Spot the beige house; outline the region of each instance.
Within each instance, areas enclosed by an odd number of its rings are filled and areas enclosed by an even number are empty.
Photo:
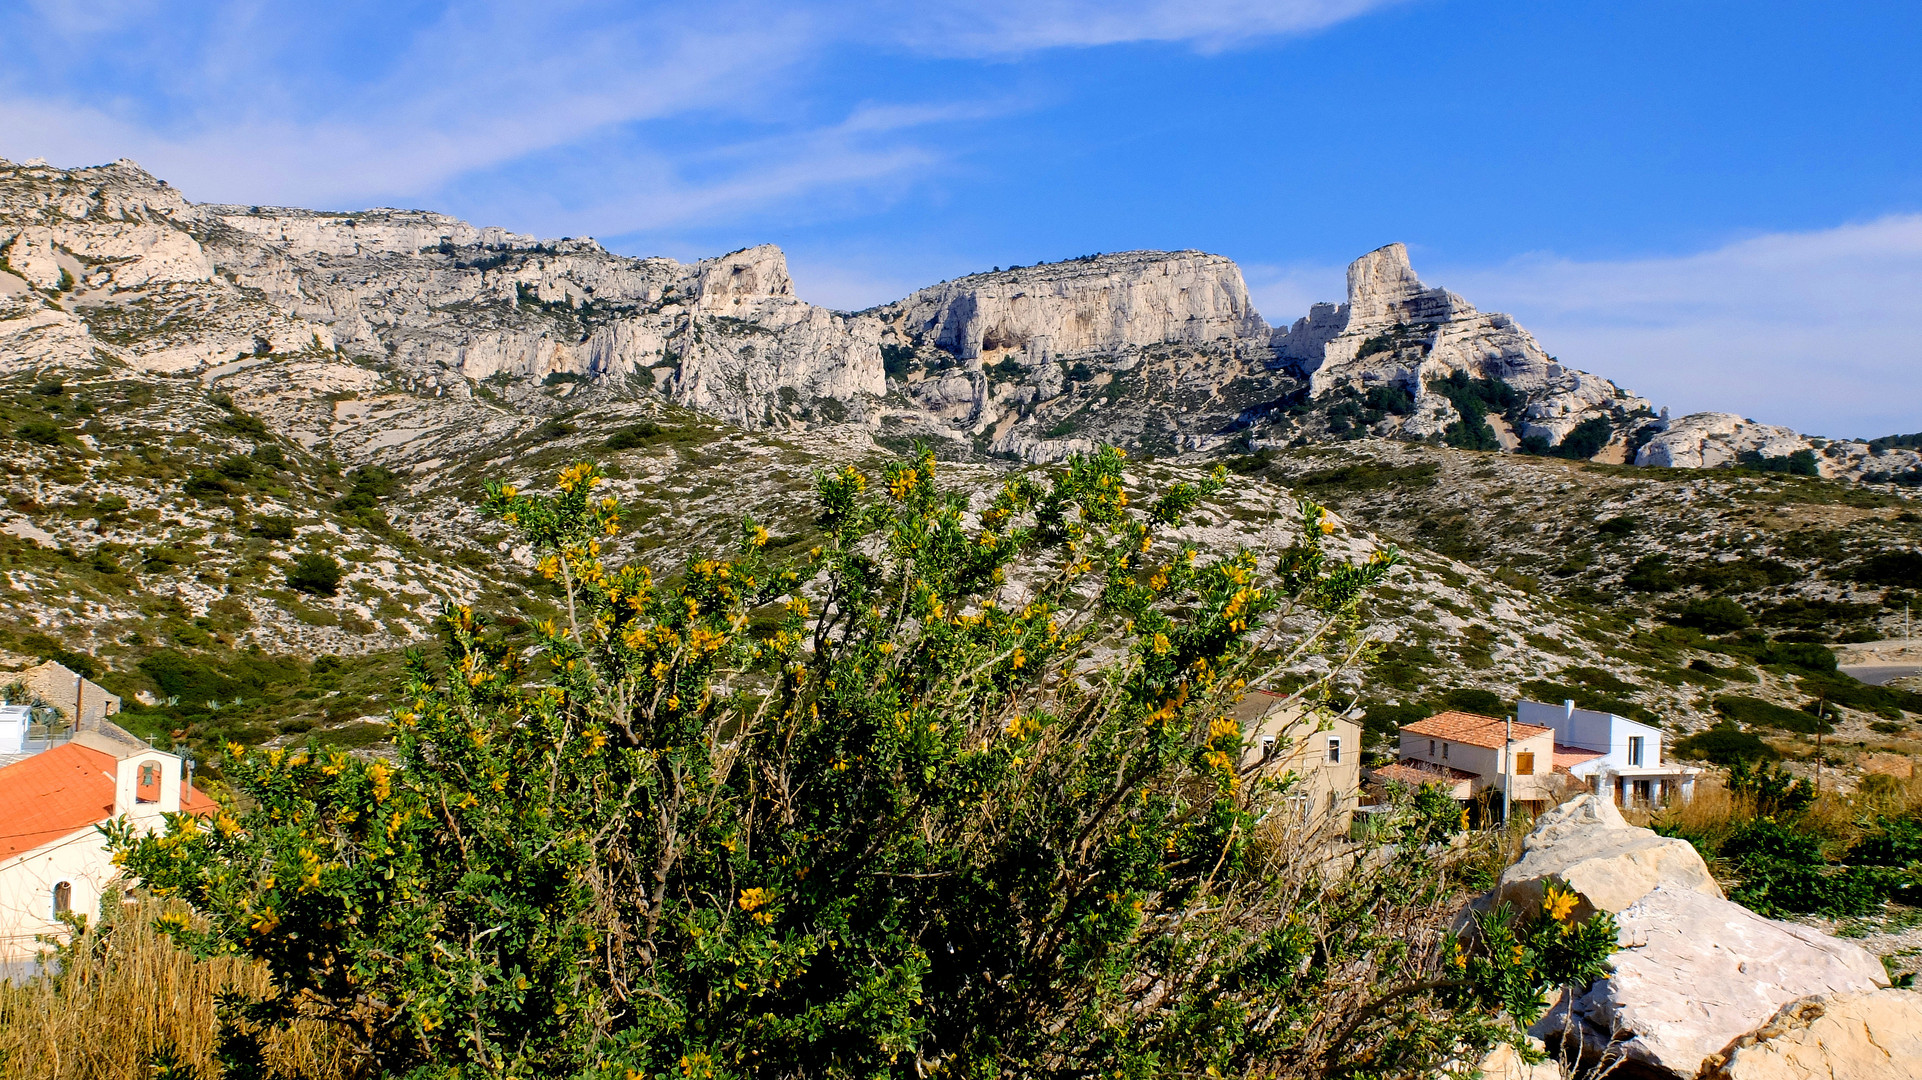
[[[1288,705],[1284,696],[1265,691],[1251,691],[1236,708],[1235,714],[1248,738],[1242,764],[1244,768],[1258,766],[1276,775],[1292,773],[1299,779],[1289,798],[1304,820],[1324,821],[1341,832],[1347,830],[1359,798],[1361,777],[1360,756],[1362,731],[1356,722],[1323,712],[1304,713],[1297,705]]]
[[[1398,779],[1401,772],[1416,777],[1430,774],[1448,784],[1458,799],[1468,800],[1489,791],[1508,791],[1510,799],[1540,811],[1555,802],[1555,744],[1553,728],[1450,710],[1400,728],[1399,766],[1404,767],[1394,776],[1383,775],[1387,770],[1374,770],[1379,779]]]

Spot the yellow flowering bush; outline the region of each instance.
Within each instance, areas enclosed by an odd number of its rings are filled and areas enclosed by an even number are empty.
[[[235,1006],[230,1061],[245,1062],[246,1031],[299,1016],[331,1021],[383,1075],[428,1077],[925,1076],[1411,1075],[1510,1037],[1531,1008],[1517,987],[1552,974],[1535,952],[1460,944],[1442,928],[1458,892],[1429,810],[1391,815],[1382,842],[1405,842],[1398,858],[1323,858],[1330,837],[1290,824],[1294,779],[1251,764],[1235,705],[1244,691],[1317,653],[1331,661],[1295,698],[1312,715],[1335,674],[1359,653],[1358,603],[1397,563],[1391,551],[1354,562],[1328,553],[1325,511],[1302,503],[1294,543],[1280,552],[1204,551],[1179,535],[1183,518],[1226,483],[1225,474],[1131,498],[1120,452],[1103,451],[1009,478],[983,500],[946,485],[931,453],[886,465],[877,484],[853,465],[817,477],[819,546],[797,559],[771,555],[765,526],[744,520],[734,551],[693,558],[672,574],[606,560],[620,515],[593,465],[569,467],[548,494],[489,485],[484,510],[515,528],[565,594],[563,615],[541,625],[532,655],[507,647],[471,609],[447,611],[441,662],[417,658],[396,712],[397,761],[232,749],[226,769],[243,800],[209,827],[181,818],[158,836],[116,838],[123,865],[150,890],[183,898],[205,917],[205,931],[169,928],[184,945],[259,958],[275,976],[272,995]]]

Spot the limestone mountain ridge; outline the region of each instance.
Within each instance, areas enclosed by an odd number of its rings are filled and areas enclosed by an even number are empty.
[[[1812,635],[1887,634],[1900,618],[1904,567],[1828,573],[1873,557],[1877,545],[1915,546],[1904,491],[1851,490],[1848,521],[1803,515],[1760,523],[1737,511],[1748,499],[1840,499],[1831,480],[1675,471],[1439,447],[1473,394],[1513,391],[1486,423],[1516,440],[1602,415],[1618,445],[1661,420],[1601,379],[1564,370],[1516,325],[1420,283],[1397,248],[1366,257],[1344,305],[1328,305],[1283,331],[1261,319],[1232,260],[1199,252],[1124,252],[965,276],[863,312],[834,312],[797,298],[780,250],[765,245],[694,263],[615,256],[590,239],[538,239],[422,211],[378,209],[345,213],[192,203],[129,161],[87,169],[0,164],[0,452],[1,647],[43,655],[56,646],[99,659],[127,696],[180,697],[166,729],[258,740],[257,716],[289,721],[258,687],[188,690],[138,674],[156,657],[280,654],[394,659],[447,602],[476,604],[512,626],[553,601],[525,553],[473,510],[482,478],[536,486],[572,461],[601,460],[629,509],[623,552],[669,574],[690,554],[725,546],[744,513],[798,530],[781,538],[806,551],[812,470],[876,461],[922,440],[953,461],[951,481],[987,491],[1008,471],[1110,441],[1129,447],[1141,481],[1170,484],[1227,462],[1240,478],[1194,534],[1212,547],[1254,542],[1299,491],[1336,506],[1363,545],[1390,539],[1412,552],[1408,576],[1381,596],[1382,668],[1354,688],[1366,709],[1410,710],[1449,690],[1578,697],[1585,689],[1693,728],[1711,721],[1731,663],[1759,669],[1748,693],[1791,707],[1822,692],[1697,637],[1636,642],[1660,628],[1655,606],[1720,589],[1765,619],[1822,618]],[[337,559],[344,570],[334,594],[297,589],[289,575],[307,554]],[[1609,602],[1667,556],[1675,586],[1610,610]],[[328,704],[328,721],[375,714],[372,701]],[[1603,669],[1633,677],[1634,689],[1594,681]],[[1742,582],[1710,572],[1738,553]],[[1375,409],[1393,388],[1408,410]]]
[[[1128,251],[968,275],[859,313],[836,312],[798,299],[781,250],[765,244],[693,263],[615,255],[589,238],[540,239],[427,211],[381,208],[351,212],[194,203],[127,160],[82,170],[0,162],[0,300],[11,308],[0,328],[0,360],[112,358],[139,370],[228,380],[235,395],[282,409],[309,445],[338,442],[413,461],[432,459],[452,440],[497,437],[504,420],[574,413],[613,400],[664,399],[743,427],[787,430],[847,425],[891,443],[930,439],[956,453],[1046,462],[1103,442],[1164,454],[1321,443],[1365,435],[1660,466],[1764,465],[1859,479],[1922,479],[1922,455],[1855,442],[1817,440],[1724,413],[1674,419],[1609,380],[1562,365],[1508,315],[1481,312],[1456,293],[1422,284],[1399,243],[1365,254],[1349,267],[1346,302],[1318,304],[1286,329],[1267,325],[1232,260],[1196,251]],[[370,368],[413,392],[414,402],[340,407],[344,395],[364,393]]]

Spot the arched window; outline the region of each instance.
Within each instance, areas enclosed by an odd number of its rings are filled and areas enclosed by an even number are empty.
[[[161,796],[161,766],[154,762],[146,762],[139,766],[136,796],[136,802],[158,802]]]
[[[52,913],[55,918],[70,912],[72,904],[72,887],[70,882],[62,881],[56,884],[52,891]]]

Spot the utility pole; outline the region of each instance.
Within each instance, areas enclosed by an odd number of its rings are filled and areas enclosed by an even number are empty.
[[[1502,770],[1501,774],[1503,799],[1501,814],[1502,825],[1506,826],[1512,802],[1512,770],[1511,761],[1514,719],[1512,714],[1505,717],[1505,737],[1501,760]]]
[[[1824,731],[1818,726],[1817,737],[1817,763],[1815,781],[1815,788],[1818,795],[1821,790],[1821,783],[1824,760],[1823,745]],[[1818,700],[1818,719],[1825,727],[1828,723],[1828,711],[1826,705],[1826,697],[1824,693]]]

